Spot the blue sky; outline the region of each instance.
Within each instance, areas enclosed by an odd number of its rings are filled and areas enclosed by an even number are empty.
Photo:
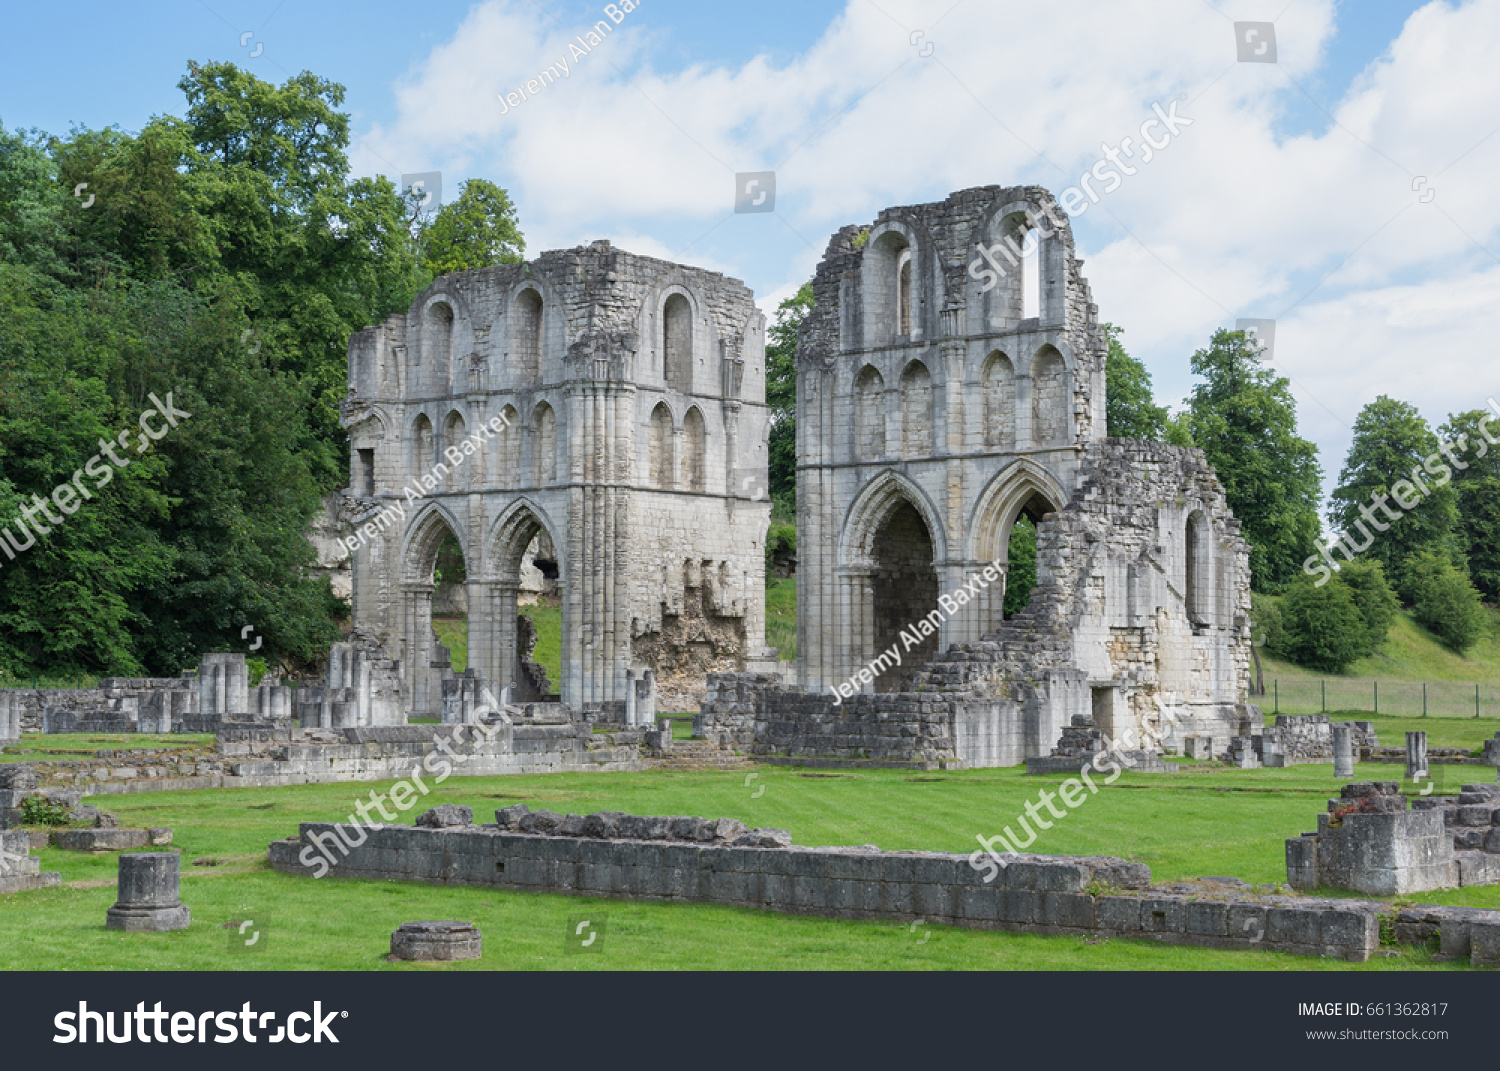
[[[1305,426],[1335,476],[1358,408],[1381,392],[1414,401],[1435,422],[1500,390],[1486,379],[1500,293],[1500,212],[1489,205],[1489,176],[1500,163],[1500,88],[1489,71],[1500,36],[1500,2],[1109,0],[1023,8],[980,0],[766,0],[753,4],[646,0],[565,80],[505,114],[497,100],[564,51],[564,42],[603,17],[602,4],[555,0],[346,4],[178,0],[126,6],[82,0],[66,8],[13,4],[0,45],[0,123],[64,133],[72,124],[137,129],[154,114],[183,112],[177,83],[189,60],[232,60],[275,82],[304,69],[344,84],[357,138],[350,155],[361,173],[441,170],[449,196],[466,176],[493,178],[516,197],[531,254],[604,236],[637,251],[703,264],[746,280],[767,310],[810,275],[831,230],[897,204],[937,199],[968,184],[1037,182],[1058,190],[1162,103],[1184,93],[1196,125],[1101,207],[1073,224],[1103,318],[1124,325],[1126,345],[1152,369],[1160,399],[1175,404],[1191,386],[1186,356],[1239,315],[1278,318],[1276,363],[1294,381]],[[773,217],[732,213],[733,172],[778,168],[778,210]],[[1281,55],[1277,65],[1235,63],[1232,21],[1274,21]],[[1417,202],[1410,189],[1420,175],[1440,191],[1436,202]],[[924,59],[909,38],[918,29],[937,52]]]

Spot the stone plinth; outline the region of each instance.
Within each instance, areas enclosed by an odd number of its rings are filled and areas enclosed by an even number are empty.
[[[1354,773],[1353,765],[1352,736],[1350,727],[1344,724],[1332,725],[1332,734],[1335,777],[1342,778],[1352,777]]]
[[[161,932],[188,928],[190,921],[190,910],[179,900],[179,876],[180,858],[175,852],[125,854],[119,858],[118,901],[107,913],[106,928],[131,932]]]
[[[1288,882],[1295,888],[1305,890],[1321,887],[1353,890],[1373,895],[1388,896],[1459,886],[1461,877],[1451,833],[1445,828],[1443,814],[1436,810],[1409,811],[1395,781],[1345,785],[1341,799],[1330,801],[1330,813],[1318,816],[1318,831],[1286,842]]]
[[[452,961],[482,958],[482,934],[473,924],[455,921],[420,921],[403,924],[392,934],[390,958],[398,960],[415,961]]]

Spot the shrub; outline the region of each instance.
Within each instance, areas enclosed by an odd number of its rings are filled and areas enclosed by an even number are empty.
[[[20,809],[22,824],[55,826],[67,824],[69,809],[65,804],[53,801],[40,793],[22,798]]]
[[[1340,673],[1370,648],[1365,620],[1347,586],[1336,580],[1320,586],[1300,577],[1289,588],[1283,604],[1283,615],[1287,656],[1300,665],[1323,672]]]
[[[1258,593],[1252,593],[1251,621],[1253,642],[1267,653],[1276,657],[1286,657],[1286,635],[1282,610],[1274,597]]]
[[[776,570],[778,566],[789,566],[795,557],[796,549],[796,530],[794,524],[774,523],[768,529],[765,542],[765,555],[766,579],[768,583],[777,577]]]
[[[1368,637],[1366,654],[1371,653],[1385,640],[1396,617],[1399,607],[1399,599],[1386,577],[1382,563],[1375,560],[1357,559],[1344,565],[1338,575],[1338,580],[1347,586],[1365,621]]]
[[[1480,594],[1467,575],[1459,571],[1450,561],[1431,552],[1424,552],[1407,559],[1406,570],[1410,578],[1416,621],[1435,635],[1442,644],[1460,655],[1476,643],[1484,631],[1485,621]]]

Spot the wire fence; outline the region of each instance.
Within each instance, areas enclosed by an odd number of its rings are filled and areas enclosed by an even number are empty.
[[[1414,717],[1426,716],[1443,717],[1500,718],[1500,684],[1477,684],[1447,681],[1429,682],[1406,682],[1338,679],[1290,680],[1274,679],[1266,682],[1266,692],[1258,697],[1261,708],[1271,713],[1300,714],[1359,712],[1389,716]]]

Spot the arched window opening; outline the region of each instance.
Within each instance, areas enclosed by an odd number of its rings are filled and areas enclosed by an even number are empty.
[[[706,490],[706,427],[704,419],[700,411],[695,407],[689,410],[684,421],[683,444],[685,476],[688,490],[701,492]]]
[[[1008,450],[1014,447],[1015,410],[1014,371],[1009,359],[1003,352],[995,351],[987,359],[981,374],[984,409],[984,445],[988,449]]]
[[[1039,231],[1033,227],[1025,230],[1021,243],[1022,256],[1021,265],[1021,319],[1036,318],[1040,316],[1041,293],[1040,276],[1041,254],[1041,241]]]
[[[1065,365],[1061,354],[1052,346],[1044,346],[1033,363],[1032,378],[1032,440],[1039,445],[1059,445],[1066,438],[1069,425],[1067,406]]]
[[[671,489],[675,482],[675,466],[673,454],[673,419],[669,409],[665,403],[659,403],[652,411],[649,428],[650,483],[657,488]]]
[[[420,414],[414,423],[412,440],[411,473],[413,477],[419,477],[428,473],[435,462],[435,443],[431,422],[425,414]]]
[[[876,460],[885,456],[885,417],[883,405],[883,379],[878,370],[871,366],[866,366],[857,377],[855,383],[856,422],[855,433],[856,458],[860,460]]]
[[[541,361],[543,317],[543,300],[537,291],[528,288],[518,295],[515,302],[514,335],[512,342],[512,356],[516,377],[521,380],[531,379],[539,374]]]
[[[556,418],[551,406],[544,402],[536,408],[533,422],[534,430],[534,459],[535,483],[539,486],[545,486],[556,481]]]
[[[693,375],[692,324],[691,304],[683,294],[671,294],[663,305],[663,373],[666,383],[671,389],[683,392],[690,392]]]
[[[931,456],[933,446],[932,393],[930,374],[924,364],[914,360],[907,366],[901,381],[902,429],[902,452],[904,457],[913,458]]]

